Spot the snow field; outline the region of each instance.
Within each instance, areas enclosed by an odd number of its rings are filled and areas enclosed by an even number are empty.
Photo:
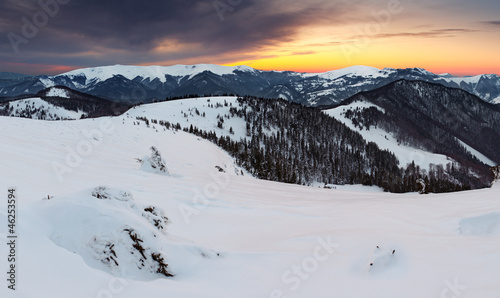
[[[137,108],[120,117],[60,122],[50,122],[1,117],[0,148],[3,190],[15,186],[18,192],[19,288],[13,295],[4,285],[0,290],[1,297],[130,297],[167,295],[173,297],[452,297],[458,288],[461,297],[496,297],[499,291],[500,251],[496,227],[500,210],[497,188],[438,195],[394,194],[343,189],[322,189],[257,180],[241,173],[230,156],[209,142],[183,132],[166,131],[158,126],[134,125],[136,115],[174,122],[185,118],[170,103],[187,111],[188,102],[170,102]],[[136,256],[130,253],[133,242],[123,229],[132,227],[140,237],[147,252],[161,252],[174,277],[165,278],[146,269],[139,269]],[[170,172],[168,176],[142,170],[136,159],[149,155],[151,146],[158,148]],[[169,223],[164,234],[143,214],[148,205],[164,211]],[[115,243],[118,267],[103,263],[101,258],[109,242]],[[105,186],[113,199],[98,199],[91,194],[100,186]],[[67,165],[68,147],[82,160],[73,167]],[[70,167],[60,180],[53,167],[54,162]],[[78,153],[79,143],[96,141],[91,150]],[[0,247],[0,267],[6,269],[6,247]],[[0,222],[6,223],[6,205],[0,206]],[[214,128],[197,116],[190,119]],[[3,242],[5,233],[5,223],[0,229]],[[215,118],[221,109],[209,116]],[[485,225],[487,233],[479,232]]]

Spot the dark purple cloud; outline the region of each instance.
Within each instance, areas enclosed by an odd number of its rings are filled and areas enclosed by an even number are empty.
[[[83,66],[121,63],[126,64],[138,64],[159,61],[173,61],[199,57],[222,56],[226,54],[252,51],[265,46],[293,40],[295,34],[302,26],[327,21],[334,23],[337,17],[349,9],[344,5],[333,5],[328,1],[316,0],[305,3],[300,1],[229,0],[154,0],[146,1],[124,0],[59,0],[62,4],[51,0],[30,1],[24,0],[5,0],[0,3],[0,61],[23,63],[53,64]],[[182,51],[173,51],[164,54],[151,51],[165,40],[175,44],[185,45]],[[22,27],[30,29],[32,25],[26,25],[28,20],[39,31],[27,37]],[[39,3],[51,3],[45,11]],[[54,15],[44,20],[42,15],[50,12]],[[58,9],[54,4],[58,3]]]
[[[462,29],[437,29],[433,30],[416,32],[411,32],[389,33],[377,34],[372,36],[372,38],[389,38],[408,37],[412,37],[435,38],[443,38],[454,37],[460,34],[478,32],[478,30]],[[360,36],[355,36],[354,39],[362,37]]]
[[[363,24],[374,19],[370,13],[386,8],[388,4],[386,0],[186,0],[0,0],[0,71],[16,71],[36,74],[45,65],[54,70],[56,65],[76,67],[118,64],[186,63],[225,63],[256,59],[253,53],[269,46],[279,46],[286,42],[296,40],[298,31],[308,26],[322,25],[331,26],[332,32],[326,36],[324,45],[331,46],[339,43],[335,34],[343,35],[342,26],[349,24]],[[379,39],[403,36],[426,37],[448,37],[470,32],[466,29],[446,29],[425,31],[413,33],[406,28],[400,28],[401,33],[380,32]],[[472,3],[460,0],[460,4],[452,7],[458,11],[483,10],[493,14],[498,9],[500,1],[479,0]],[[411,3],[416,7],[433,4],[443,8],[445,4],[427,0]],[[418,9],[408,10],[396,17],[401,20],[415,12],[414,17],[421,17]],[[309,48],[291,49],[287,53],[303,54],[311,52]],[[157,46],[167,44],[166,51],[154,51]],[[421,21],[427,24],[434,18],[425,15]],[[432,12],[446,15],[447,11],[436,9]],[[489,25],[498,26],[498,21],[489,21]],[[400,0],[408,8],[405,0]],[[30,71],[29,65],[35,65]],[[280,54],[279,48],[275,54]]]
[[[500,21],[489,21],[485,22],[482,22],[485,24],[495,26],[500,26]]]

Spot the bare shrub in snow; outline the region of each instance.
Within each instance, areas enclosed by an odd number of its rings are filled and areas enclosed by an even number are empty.
[[[169,222],[169,220],[165,215],[163,210],[157,207],[153,206],[149,206],[145,208],[144,209],[144,213],[143,211],[142,216],[148,220],[151,223],[159,230],[163,232],[167,231],[166,230],[166,227]]]
[[[167,271],[168,264],[166,264],[164,258],[160,252],[153,252],[151,248],[147,247],[144,247],[144,242],[138,233],[132,229],[124,229],[128,234],[133,243],[132,245],[133,251],[131,251],[131,254],[135,254],[137,257],[137,263],[138,269],[149,268],[153,272],[160,274],[166,277],[170,277],[175,276]],[[138,256],[135,252],[139,252]]]
[[[491,167],[490,169],[492,172],[494,176],[494,180],[497,181],[499,181],[500,179],[500,166],[493,166],[495,167]]]
[[[120,191],[110,189],[104,186],[100,186],[95,188],[92,192],[92,196],[98,199],[102,199],[107,200],[114,199],[120,201],[128,201],[133,200],[132,194],[128,193],[130,192],[120,190]]]

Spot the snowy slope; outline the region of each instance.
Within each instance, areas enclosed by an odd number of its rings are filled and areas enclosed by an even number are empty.
[[[237,107],[237,97],[216,97],[210,98],[203,97],[144,105],[133,108],[125,114],[134,119],[138,117],[145,117],[152,119],[169,121],[173,124],[180,123],[183,128],[192,125],[207,131],[215,131],[218,136],[228,136],[234,140],[239,140],[246,137],[246,128],[244,119],[236,117],[225,120],[223,129],[217,128],[217,117],[230,115],[229,109],[233,106]],[[230,128],[233,128],[234,134],[229,133]],[[199,115],[195,112],[198,111]]]
[[[5,109],[10,110],[9,116],[14,117],[20,117],[45,120],[71,120],[80,119],[82,115],[86,115],[86,113],[67,110],[49,103],[42,99],[37,97],[38,98],[31,98],[14,101],[9,102]],[[58,88],[54,93],[51,88],[52,96],[64,96],[64,94],[57,91],[65,91]]]
[[[345,117],[345,110],[356,110],[356,108],[364,108],[375,107],[383,112],[383,109],[371,103],[365,102],[352,102],[354,103],[323,111],[328,115],[335,118],[343,123],[350,128],[360,133],[367,142],[375,142],[379,147],[379,148],[388,150],[394,153],[398,159],[401,167],[405,167],[413,161],[423,169],[429,169],[429,164],[441,164],[445,165],[453,161],[445,155],[430,153],[423,150],[400,144],[398,142],[391,134],[382,129],[373,127],[368,130],[364,129],[362,130],[353,124],[352,120]]]
[[[499,290],[500,247],[493,227],[489,233],[481,233],[481,227],[500,223],[500,205],[496,188],[440,195],[394,194],[321,189],[261,181],[236,174],[233,160],[214,145],[189,134],[136,125],[132,115],[119,117],[60,122],[0,117],[1,186],[5,194],[8,187],[16,187],[18,199],[18,290],[14,294],[3,285],[0,289],[1,297],[205,297],[451,297],[454,293],[462,298],[481,297],[497,297]],[[148,154],[151,146],[156,146],[164,158],[170,174],[166,176],[143,171],[135,159]],[[167,278],[150,271],[152,252],[161,253],[174,277]],[[148,205],[164,211],[169,223],[163,231],[154,226],[151,215],[143,214]],[[142,267],[139,254],[125,228],[132,228],[139,235],[148,258]],[[6,242],[6,202],[0,205],[1,239]],[[7,247],[0,246],[0,268],[7,269]],[[109,243],[113,243],[119,266],[101,257],[111,255]],[[109,196],[98,198],[92,195],[98,186],[106,186]],[[67,167],[64,172],[54,170],[54,164]],[[216,170],[215,166],[223,167],[225,174]]]
[[[243,119],[236,117],[229,117],[230,113],[230,108],[237,105],[237,97],[223,97],[205,98],[197,98],[144,105],[136,107],[127,112],[127,116],[132,118],[143,117],[150,119],[169,121],[173,124],[179,123],[184,128],[192,125],[206,131],[214,131],[218,137],[223,136],[227,136],[236,141],[247,137],[245,123]],[[405,167],[413,161],[423,169],[429,169],[429,164],[440,165],[438,164],[446,165],[454,160],[444,155],[431,153],[423,150],[400,144],[397,141],[390,133],[378,128],[372,128],[369,130],[361,130],[352,123],[352,121],[344,116],[345,110],[349,109],[366,108],[373,106],[383,111],[383,109],[370,103],[364,102],[354,102],[352,104],[324,111],[327,114],[335,118],[345,124],[350,128],[360,133],[367,142],[375,142],[382,149],[388,150],[395,154],[399,161],[401,167]],[[480,160],[486,164],[491,165],[497,165],[493,161],[482,154],[470,146],[460,141],[468,150]],[[217,127],[218,116],[225,117],[224,127],[221,129]],[[233,133],[229,133],[232,127]]]
[[[496,166],[497,164],[489,158],[464,142],[458,139],[457,139],[471,154],[477,158],[482,162],[485,164],[492,166]]]

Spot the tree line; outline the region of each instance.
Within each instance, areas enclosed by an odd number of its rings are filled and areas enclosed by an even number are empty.
[[[215,129],[208,131],[200,129],[196,126],[182,127],[180,123],[172,124],[168,121],[152,119],[152,123],[161,125],[169,129],[183,130],[208,140],[222,148],[235,158],[237,164],[259,179],[305,185],[316,183],[333,184],[351,184],[376,185],[390,192],[398,193],[419,191],[421,186],[416,182],[420,179],[425,182],[427,191],[439,193],[466,190],[478,187],[478,182],[469,173],[469,169],[453,162],[447,165],[431,165],[427,171],[413,162],[407,165],[400,165],[396,156],[390,151],[380,149],[376,143],[365,141],[362,136],[335,119],[315,108],[307,107],[280,99],[272,100],[247,96],[237,98],[238,105],[230,107],[227,118],[238,117],[245,120],[246,136],[236,140],[228,136],[218,135]],[[217,128],[224,128],[224,117],[217,118]],[[149,119],[139,118],[144,121],[149,125]],[[228,131],[233,131],[232,126]],[[487,187],[481,184],[479,187]]]

